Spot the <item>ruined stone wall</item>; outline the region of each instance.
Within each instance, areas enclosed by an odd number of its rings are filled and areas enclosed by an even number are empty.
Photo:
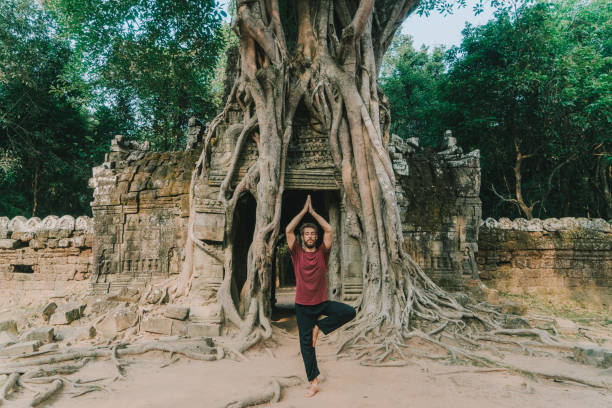
[[[94,229],[95,241],[93,255],[94,266],[89,289],[94,294],[114,292],[126,286],[143,286],[146,282],[163,280],[180,272],[187,233],[187,225],[189,213],[189,189],[191,174],[198,156],[196,149],[185,152],[150,152],[147,142],[141,144],[125,141],[118,135],[111,144],[111,150],[102,165],[94,168],[90,185],[94,190],[94,199],[91,204],[94,217]]]
[[[612,227],[610,223],[601,219],[572,218],[533,220],[503,218],[496,220],[489,218],[481,225],[479,234],[477,260],[480,271],[479,276],[486,285],[510,293],[518,294],[529,293],[549,296],[562,296],[589,303],[597,303],[611,305],[612,297]]]
[[[202,129],[199,123],[191,121],[187,152],[149,153],[147,145],[125,141],[120,135],[113,140],[110,152],[101,166],[94,168],[90,184],[94,189],[93,211],[95,240],[93,258],[94,270],[89,291],[95,293],[109,293],[126,286],[141,286],[147,281],[164,279],[179,273],[184,256],[183,251],[189,214],[189,190],[191,174],[200,150]],[[395,135],[388,146],[397,178],[397,191],[408,251],[438,283],[450,289],[459,288],[477,274],[474,253],[477,248],[477,230],[480,220],[479,179],[480,175],[478,151],[464,154],[449,133],[444,152],[419,150],[417,140],[404,141]],[[315,132],[298,132],[289,150],[286,188],[301,190],[339,190],[340,176],[335,171],[323,136]],[[220,251],[224,236],[225,221],[222,206],[216,199],[220,184],[225,175],[235,140],[219,138],[211,154],[211,172],[198,186],[195,198],[194,235]],[[343,227],[346,222],[341,203],[330,203],[336,210],[330,212],[330,221],[338,224],[336,251],[340,251],[330,263],[330,287],[340,287],[339,298],[347,301],[360,295],[362,277],[361,256],[358,242],[353,242]],[[192,291],[203,299],[213,299],[222,278],[222,267],[217,260],[196,251],[194,258],[195,269]],[[254,146],[249,145],[237,172],[241,175],[255,158]]]
[[[478,228],[481,218],[479,150],[465,154],[456,144],[456,140],[447,132],[443,151],[437,152],[430,150],[418,149],[418,140],[414,139],[402,140],[395,135],[390,146],[390,152],[397,179],[397,194],[405,241],[405,248],[412,257],[436,283],[449,290],[463,289],[472,279],[477,277],[477,267],[474,254],[478,249]]]
[[[92,270],[92,244],[93,220],[88,217],[79,217],[75,220],[72,216],[49,216],[41,220],[35,217],[29,219],[19,216],[10,220],[6,217],[0,217],[0,298],[5,300],[10,298],[25,297],[36,298],[70,292],[85,292]]]

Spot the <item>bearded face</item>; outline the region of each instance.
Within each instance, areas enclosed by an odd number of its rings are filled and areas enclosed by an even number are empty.
[[[311,228],[305,228],[302,235],[302,241],[305,247],[309,249],[311,249],[315,248],[315,246],[318,236],[317,231]]]

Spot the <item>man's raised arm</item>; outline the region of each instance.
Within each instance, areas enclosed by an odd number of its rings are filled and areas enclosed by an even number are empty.
[[[308,195],[304,208],[290,221],[286,228],[285,233],[288,245],[289,250],[291,251],[296,239],[294,231],[298,224],[306,213],[311,209],[311,199],[310,195]]]

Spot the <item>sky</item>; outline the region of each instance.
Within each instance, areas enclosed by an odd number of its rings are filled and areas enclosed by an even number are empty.
[[[430,47],[438,45],[444,45],[447,49],[454,45],[460,45],[462,38],[461,32],[465,26],[466,22],[476,25],[481,25],[493,18],[493,9],[486,3],[482,14],[475,16],[472,8],[476,1],[474,0],[468,0],[466,7],[455,11],[452,15],[444,16],[436,12],[432,12],[429,16],[420,16],[415,13],[408,17],[402,25],[401,30],[402,34],[410,34],[413,38],[414,46],[417,50],[423,45]]]

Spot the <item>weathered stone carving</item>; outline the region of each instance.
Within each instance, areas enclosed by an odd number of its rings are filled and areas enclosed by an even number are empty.
[[[188,122],[188,128],[186,146],[186,150],[190,150],[195,148],[201,141],[204,129],[200,121],[195,118],[196,117],[191,117]]]
[[[605,233],[612,233],[612,223],[600,218],[594,219],[565,217],[561,219],[551,218],[543,220],[536,218],[529,220],[522,218],[517,218],[512,221],[507,218],[503,217],[498,220],[489,217],[480,224],[481,228],[535,232],[547,231],[551,232],[558,231],[566,231],[583,229],[597,231]]]
[[[33,217],[29,219],[26,224],[26,228],[28,232],[33,232],[38,230],[39,229],[39,225],[41,222],[40,218],[36,217]]]
[[[89,217],[85,216],[78,216],[75,222],[75,229],[79,231],[85,231],[89,233],[93,233],[93,221],[94,220]]]
[[[69,215],[66,215],[61,217],[58,221],[58,226],[57,224],[58,229],[62,230],[71,231],[75,229],[75,218]]]
[[[27,226],[26,228],[27,220],[25,217],[21,216],[17,216],[10,220],[8,227],[9,231],[23,232],[27,232]]]
[[[198,152],[194,150],[168,153],[148,152],[148,146],[136,145],[119,138],[104,164],[95,168],[90,184],[94,189],[94,199],[92,203],[93,219],[77,219],[75,225],[77,229],[93,229],[94,239],[93,257],[94,271],[90,284],[90,291],[96,293],[114,292],[128,286],[141,286],[150,281],[167,278],[171,273],[177,273],[183,256],[182,251],[186,236],[187,217],[189,213],[189,182]],[[133,149],[137,149],[138,155],[133,155]]]
[[[57,216],[51,215],[46,217],[42,220],[42,221],[40,225],[40,230],[45,231],[49,231],[56,230],[58,225],[59,218]]]
[[[444,150],[437,153],[418,148],[418,139],[404,142],[392,137],[389,146],[397,176],[396,194],[404,227],[405,246],[412,258],[439,284],[449,289],[460,289],[473,276],[477,266],[473,254],[477,249],[478,228],[481,222],[479,151],[464,154],[450,133],[446,133]]]

